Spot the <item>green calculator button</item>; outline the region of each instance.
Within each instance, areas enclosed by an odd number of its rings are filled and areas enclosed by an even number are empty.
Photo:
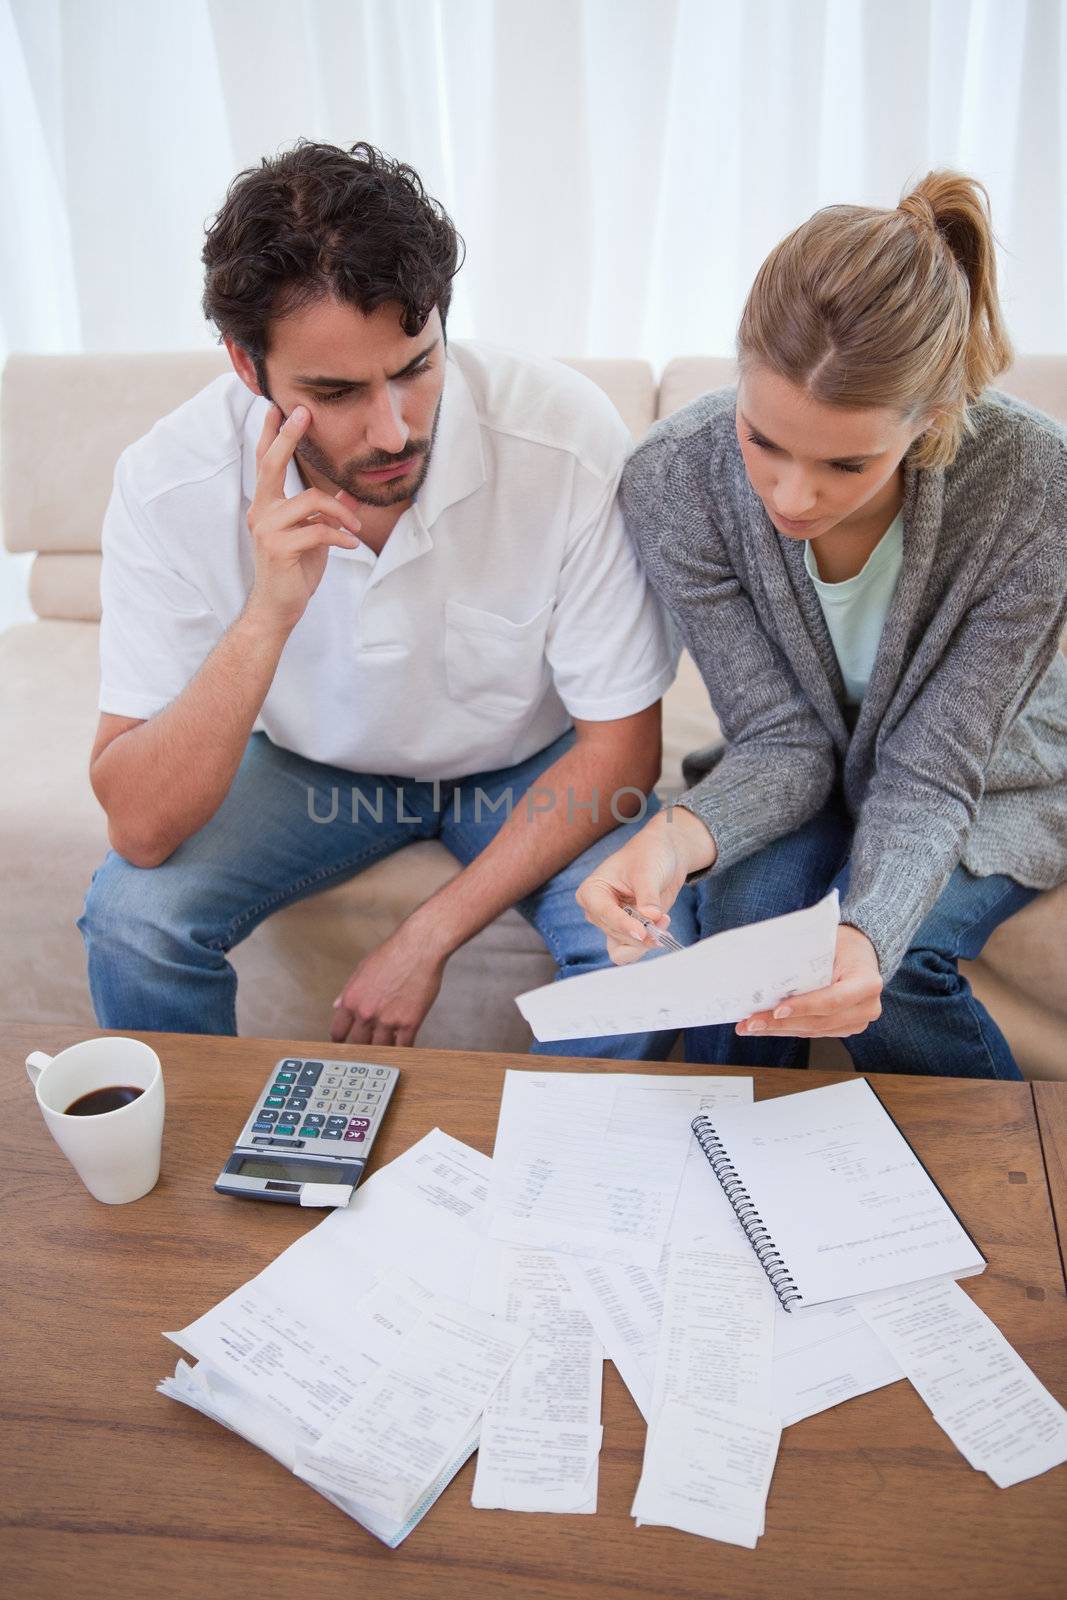
[[[286,1102],[284,1097],[280,1096],[268,1096],[264,1102],[267,1107],[283,1107]]]
[[[277,1074],[277,1082],[280,1084],[288,1084],[296,1081],[297,1075],[295,1072],[287,1071],[282,1071]]]
[[[303,1126],[299,1131],[301,1136],[305,1138],[312,1138],[319,1137],[321,1130],[317,1127],[311,1127]]]

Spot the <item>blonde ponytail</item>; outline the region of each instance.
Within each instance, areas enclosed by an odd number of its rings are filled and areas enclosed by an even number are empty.
[[[968,425],[968,408],[1013,359],[997,294],[995,251],[987,192],[978,181],[952,171],[931,172],[904,197],[895,211],[837,205],[820,211],[777,246],[761,267],[746,303],[738,334],[739,365],[762,363],[825,403],[847,407],[889,406],[903,415],[931,420],[912,450],[920,467],[942,467],[953,461]]]

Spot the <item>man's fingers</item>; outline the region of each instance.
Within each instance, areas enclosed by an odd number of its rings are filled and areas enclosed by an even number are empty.
[[[306,407],[298,406],[277,430],[274,438],[266,447],[258,464],[257,486],[256,491],[257,498],[279,499],[284,496],[284,480],[287,467],[310,421],[310,413]]]
[[[369,1042],[375,1045],[394,1045],[396,1029],[381,1022],[375,1022]]]
[[[277,405],[271,404],[268,409],[256,448],[256,457],[257,475],[263,459],[267,451],[273,443],[277,435],[283,420],[282,412]]]
[[[398,1047],[409,1048],[414,1045],[417,1032],[417,1028],[411,1027],[397,1030],[396,1034],[395,1043]]]
[[[339,1003],[335,1003],[330,1032],[331,1042],[337,1043],[344,1042],[347,1038],[353,1019],[353,1014]]]
[[[301,524],[285,541],[285,552],[292,554],[302,553],[326,545],[347,549],[355,549],[359,544],[360,540],[346,529],[339,529],[324,521],[316,524]]]

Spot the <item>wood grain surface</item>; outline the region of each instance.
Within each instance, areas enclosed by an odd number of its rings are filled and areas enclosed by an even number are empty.
[[[905,1382],[787,1428],[767,1507],[766,1533],[755,1552],[633,1523],[628,1513],[640,1469],[645,1426],[610,1363],[605,1371],[599,1510],[593,1518],[473,1511],[470,1463],[398,1551],[390,1551],[260,1451],[154,1390],[180,1354],[161,1334],[182,1327],[251,1276],[318,1220],[316,1213],[216,1196],[211,1186],[270,1067],[284,1054],[322,1054],[323,1043],[144,1034],[163,1060],[168,1107],[161,1180],[149,1197],[115,1208],[92,1201],[46,1133],[23,1067],[29,1049],[52,1053],[86,1035],[68,1026],[4,1025],[1,1129],[4,1220],[2,1530],[3,1591],[24,1600],[486,1600],[712,1600],[786,1596],[791,1600],[944,1600],[1063,1600],[1067,1567],[1067,1466],[1004,1492],[966,1464]],[[1058,1397],[1067,1399],[1067,1305],[1045,1163],[1063,1201],[1067,1085],[1039,1085],[1044,1157],[1030,1085],[884,1076],[871,1080],[989,1259],[989,1270],[965,1286]],[[489,1153],[505,1066],[531,1067],[526,1056],[330,1046],[332,1056],[397,1063],[402,1075],[372,1159],[377,1168],[436,1126]],[[757,1098],[837,1081],[840,1073],[756,1072]],[[618,1070],[620,1064],[559,1061],[537,1066]]]

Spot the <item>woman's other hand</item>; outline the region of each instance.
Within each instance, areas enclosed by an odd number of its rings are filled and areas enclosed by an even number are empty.
[[[883,986],[876,951],[867,936],[852,926],[843,923],[838,932],[832,981],[829,986],[784,1000],[772,1011],[758,1012],[738,1023],[737,1034],[808,1038],[827,1037],[845,1038],[860,1033],[881,1015],[880,997]]]

